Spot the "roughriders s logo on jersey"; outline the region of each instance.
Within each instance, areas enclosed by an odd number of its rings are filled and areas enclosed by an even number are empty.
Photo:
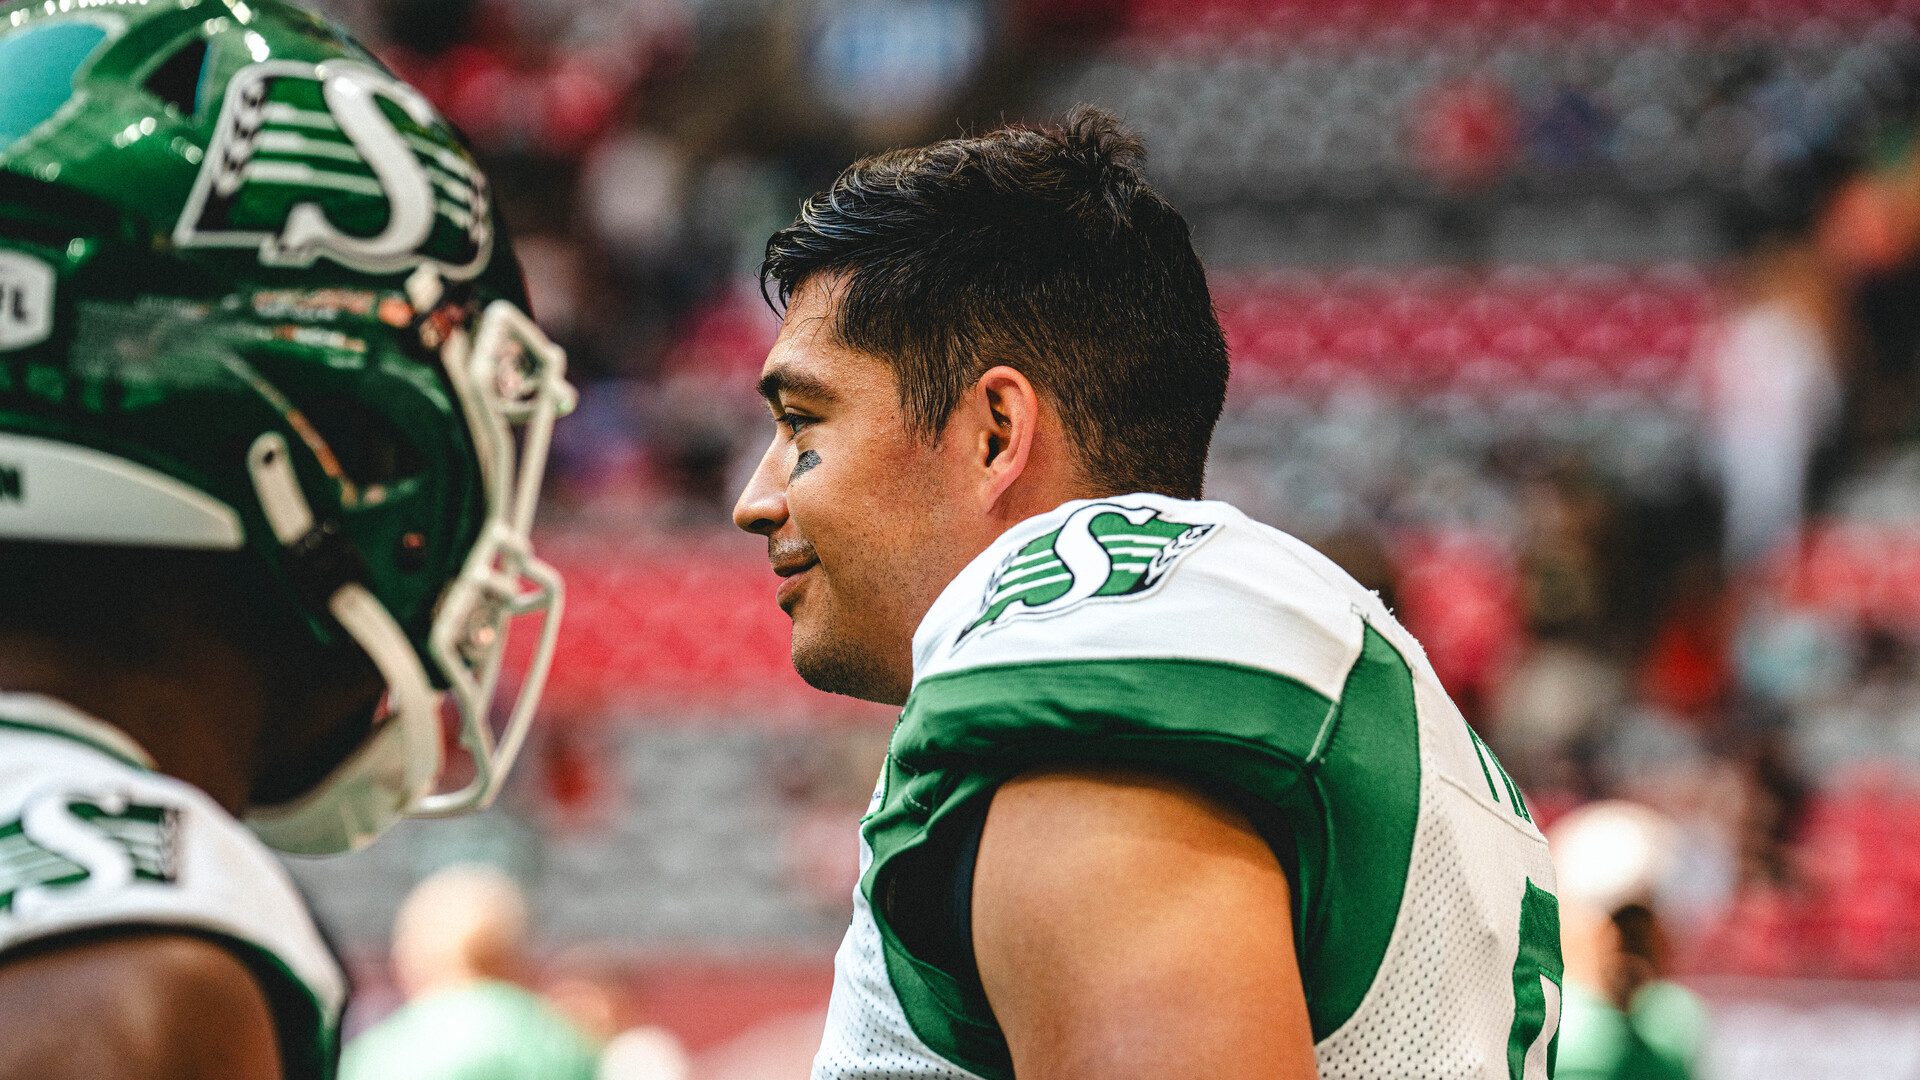
[[[1217,528],[1214,524],[1191,524],[1165,519],[1152,507],[1100,502],[1076,508],[1060,527],[1019,548],[998,566],[985,589],[981,612],[956,639],[956,647],[969,636],[1015,619],[1054,615],[1091,600],[1142,596],[1162,581],[1177,562]]]
[[[445,122],[418,91],[367,65],[337,60],[318,64],[276,60],[254,64],[237,73],[228,86],[217,128],[173,237],[179,247],[255,248],[265,266],[306,267],[323,257],[365,273],[399,273],[427,264],[456,281],[474,277],[488,264],[493,241],[487,183]]]
[[[27,800],[20,818],[0,824],[0,914],[28,915],[40,903],[113,891],[137,880],[166,883],[177,877],[179,812],[176,807],[138,803],[117,792],[82,794],[56,788]]]

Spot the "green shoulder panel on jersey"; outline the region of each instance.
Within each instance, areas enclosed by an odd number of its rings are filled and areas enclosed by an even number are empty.
[[[1315,1040],[1336,1030],[1358,1007],[1387,948],[1404,888],[1419,807],[1419,737],[1410,669],[1386,638],[1370,628],[1337,702],[1277,672],[1216,662],[1170,659],[1064,661],[982,667],[935,676],[917,686],[894,733],[879,806],[862,824],[875,857],[861,883],[883,938],[888,974],[916,1034],[941,1056],[989,1080],[1011,1080],[1007,1048],[972,971],[950,970],[908,949],[878,902],[892,868],[1006,780],[1037,766],[1073,762],[1120,764],[1174,772],[1239,792],[1263,809],[1285,835],[1271,837],[1295,888],[1295,932]]]

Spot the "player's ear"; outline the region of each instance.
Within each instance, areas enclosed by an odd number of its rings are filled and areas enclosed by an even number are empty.
[[[1038,393],[1026,376],[1012,367],[1002,365],[987,369],[976,383],[974,406],[977,426],[972,448],[980,473],[983,497],[988,504],[994,503],[1025,471],[1034,443],[1041,411]]]

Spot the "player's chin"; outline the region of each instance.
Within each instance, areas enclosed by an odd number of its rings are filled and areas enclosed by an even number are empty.
[[[809,627],[804,619],[796,619],[792,650],[792,659],[796,672],[811,686],[824,692],[898,705],[894,697],[905,697],[895,688],[884,663],[870,652],[829,632]]]

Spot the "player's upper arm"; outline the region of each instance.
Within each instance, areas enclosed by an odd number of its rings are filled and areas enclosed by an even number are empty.
[[[1248,1080],[1302,1080],[1316,1076],[1311,1033],[1292,937],[1288,880],[1268,846],[1243,815],[1191,789],[1151,775],[1114,770],[1058,769],[1026,774],[1001,786],[989,810],[975,869],[971,911],[975,953],[986,994],[1010,1048],[1018,1080],[1169,1080],[1231,1076]]]
[[[141,933],[78,943],[0,961],[0,1080],[279,1080],[282,1068],[269,1003],[248,969],[232,952],[208,940],[179,934]]]

